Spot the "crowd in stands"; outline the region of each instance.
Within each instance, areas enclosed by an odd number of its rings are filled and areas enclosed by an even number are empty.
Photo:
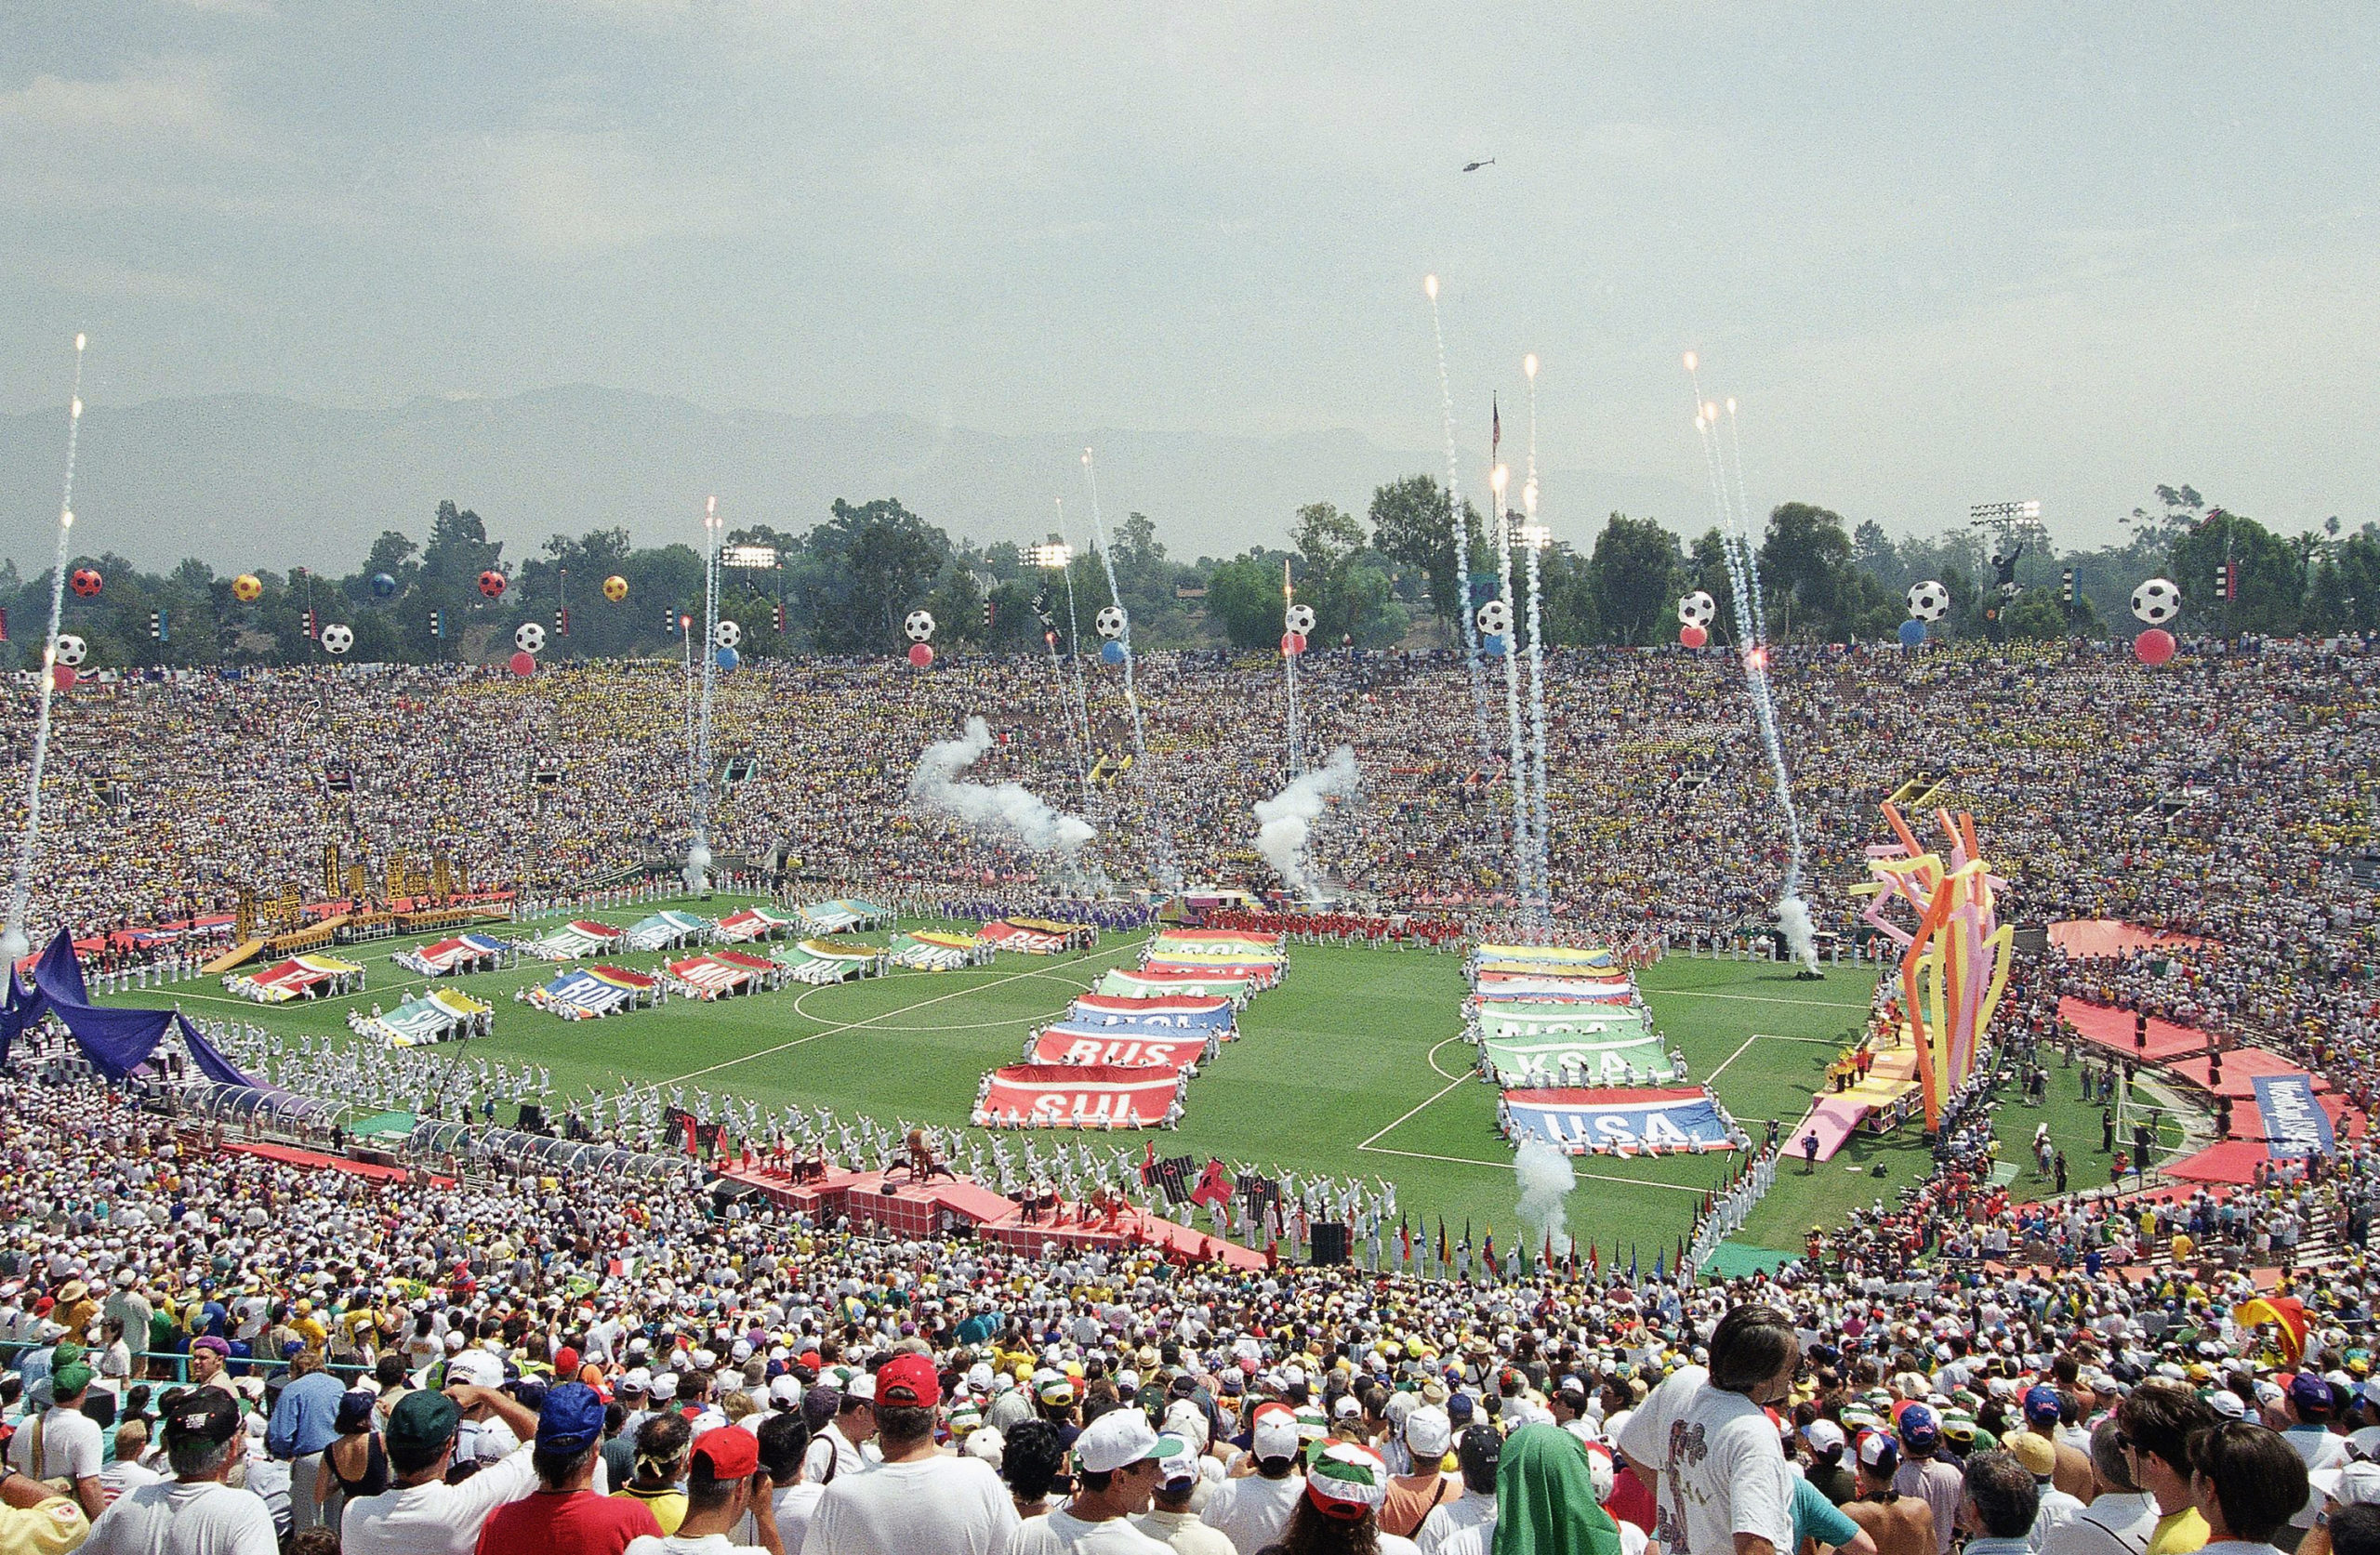
[[[1230,1272],[1138,1251],[1009,1253],[964,1242],[890,1242],[750,1200],[718,1207],[695,1181],[384,1181],[233,1152],[87,1079],[0,1078],[0,1425],[7,1432],[0,1548],[51,1551],[714,1551],[754,1546],[776,1555],[1042,1555],[1048,1551],[1425,1553],[1842,1548],[1867,1555],[2171,1555],[2260,1548],[2367,1555],[2380,1507],[2380,1379],[2372,1373],[2375,1271],[2354,1243],[2291,1284],[2302,1331],[2240,1310],[2264,1290],[2247,1264],[2175,1250],[2153,1265],[1964,1262],[1950,1228],[1999,1220],[2003,1192],[1946,1173],[1918,1199],[1774,1276],[1692,1281],[1524,1268],[1460,1280],[1348,1268]],[[2368,1192],[2380,1163],[2359,1147],[2304,1192]]]
[[[2352,1140],[2323,1167],[2264,1172],[2245,1190],[2029,1204],[1953,1123],[1928,1182],[1813,1235],[1807,1258],[1773,1275],[1696,1280],[1514,1266],[1470,1279],[1349,1268],[1237,1273],[1126,1254],[890,1241],[747,1200],[721,1206],[694,1179],[385,1181],[226,1152],[61,1064],[0,1076],[0,1551],[547,1551],[1257,1555],[1796,1554],[2021,1555],[2380,1554],[2379,1386],[2368,1232],[2380,1157]],[[1844,931],[1878,797],[1923,771],[1976,816],[2014,917],[2119,916],[2200,939],[2107,962],[2034,961],[2010,999],[2002,1042],[2057,1085],[2056,998],[2077,992],[2290,1051],[2360,1102],[2374,1091],[2373,927],[2361,863],[2380,731],[2369,661],[2294,650],[2188,655],[2153,673],[2099,649],[1778,653],[1775,675],[1820,926]],[[675,671],[587,665],[518,680],[443,669],[79,686],[61,707],[33,925],[92,932],[227,907],[233,884],[314,878],[325,841],[369,861],[447,850],[481,883],[547,895],[683,848],[683,687]],[[982,712],[1000,739],[978,773],[1086,811],[1109,880],[1146,876],[1161,833],[1186,879],[1266,887],[1249,813],[1283,782],[1281,677],[1202,654],[1140,665],[1152,757],[1113,784],[1084,781],[1044,664],[760,664],[721,680],[719,748],[761,758],[719,802],[714,845],[894,898],[1032,904],[1052,890],[1035,860],[903,803],[913,753]],[[1765,921],[1784,849],[1734,671],[1722,655],[1565,652],[1552,655],[1553,881],[1562,921],[1612,938]],[[1508,911],[1501,771],[1469,747],[1468,679],[1451,657],[1315,655],[1300,683],[1315,749],[1354,745],[1367,784],[1315,833],[1321,872],[1362,903],[1346,920],[1466,921]],[[1120,692],[1095,678],[1093,746],[1128,748]],[[2278,1282],[2305,1319],[2242,1315]]]

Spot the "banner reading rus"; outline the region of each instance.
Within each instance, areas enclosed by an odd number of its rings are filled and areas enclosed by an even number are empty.
[[[2312,1089],[2309,1075],[2264,1075],[2253,1077],[2255,1104],[2263,1122],[2268,1154],[2275,1159],[2333,1154],[2336,1149],[2334,1127]]]

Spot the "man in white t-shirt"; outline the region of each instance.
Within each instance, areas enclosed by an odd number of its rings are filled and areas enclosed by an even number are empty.
[[[924,1355],[905,1352],[880,1367],[875,1377],[875,1421],[884,1460],[871,1471],[838,1477],[826,1489],[806,1535],[802,1555],[1001,1555],[1020,1521],[1006,1488],[991,1467],[977,1458],[938,1455],[933,1444],[934,1412],[942,1398],[939,1378],[932,1361]]]
[[[341,1518],[341,1555],[473,1555],[483,1524],[495,1509],[535,1493],[537,1486],[534,1457],[537,1416],[505,1394],[458,1383],[441,1392],[422,1389],[407,1393],[391,1411],[385,1437],[392,1486],[381,1495],[349,1501]],[[525,1444],[455,1485],[444,1482],[465,1408],[484,1404]]]
[[[1251,1419],[1250,1456],[1255,1460],[1256,1474],[1230,1479],[1211,1493],[1200,1520],[1225,1535],[1239,1555],[1250,1555],[1279,1538],[1304,1487],[1304,1476],[1296,1469],[1302,1443],[1295,1413],[1288,1404],[1276,1402],[1260,1405]]]
[[[208,1555],[277,1555],[279,1541],[271,1514],[262,1497],[222,1483],[245,1456],[246,1437],[236,1401],[218,1390],[200,1388],[184,1394],[165,1414],[163,1424],[165,1447],[177,1479],[127,1489],[93,1525],[83,1549],[94,1555],[177,1555],[182,1551],[205,1551]]]
[[[72,1492],[89,1520],[96,1522],[105,1509],[105,1495],[100,1476],[106,1445],[99,1426],[80,1411],[84,1395],[93,1379],[92,1368],[78,1355],[57,1368],[51,1378],[52,1405],[29,1424],[20,1426],[9,1444],[8,1462],[19,1471],[37,1480],[71,1481]]]
[[[1126,1521],[1146,1511],[1160,1478],[1159,1462],[1165,1452],[1163,1442],[1138,1408],[1119,1404],[1104,1412],[1078,1434],[1074,1449],[1078,1469],[1077,1492],[1065,1505],[1023,1523],[1007,1541],[1007,1555],[1170,1555],[1171,1546],[1152,1537]]]
[[[1667,1555],[1791,1555],[1795,1548],[1792,1477],[1764,1406],[1784,1402],[1800,1361],[1799,1345],[1789,1319],[1772,1308],[1747,1304],[1724,1315],[1710,1339],[1710,1367],[1684,1367],[1665,1380],[1632,1416],[1618,1445],[1639,1472],[1654,1476],[1658,1538]]]

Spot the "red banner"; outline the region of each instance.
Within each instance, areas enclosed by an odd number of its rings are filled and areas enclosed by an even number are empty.
[[[1203,1028],[1192,1028],[1173,1036],[1091,1034],[1063,1027],[1050,1027],[1039,1033],[1025,1061],[1032,1065],[1095,1066],[1126,1068],[1162,1067],[1177,1072],[1202,1060],[1210,1034]]]
[[[1146,1127],[1162,1123],[1180,1091],[1182,1080],[1178,1070],[1163,1066],[1019,1064],[998,1069],[989,1075],[972,1118],[977,1127]]]

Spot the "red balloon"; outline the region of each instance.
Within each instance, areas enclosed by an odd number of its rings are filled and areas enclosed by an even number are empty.
[[[52,667],[53,682],[55,689],[61,691],[70,690],[77,683],[78,673],[74,666],[55,664]]]
[[[483,572],[478,580],[479,590],[486,597],[492,599],[499,598],[506,590],[507,581],[502,573],[493,570]]]
[[[922,669],[929,667],[934,658],[932,647],[929,644],[920,642],[912,645],[907,652],[908,661],[914,668]]]
[[[98,596],[103,589],[103,575],[92,569],[83,568],[74,571],[70,577],[70,587],[79,597],[89,598]]]
[[[1678,636],[1681,645],[1690,648],[1700,648],[1708,643],[1708,631],[1699,624],[1688,623],[1681,626]]]
[[[1280,643],[1281,653],[1286,657],[1301,655],[1306,650],[1307,640],[1304,634],[1294,632],[1288,632],[1283,635]]]
[[[2167,663],[2174,655],[2176,648],[2175,640],[2170,633],[2161,628],[2152,627],[2142,632],[2136,637],[2134,646],[2136,658],[2145,665],[2155,666]]]
[[[509,668],[516,677],[528,678],[534,674],[536,666],[536,658],[527,652],[516,652],[509,660]]]

